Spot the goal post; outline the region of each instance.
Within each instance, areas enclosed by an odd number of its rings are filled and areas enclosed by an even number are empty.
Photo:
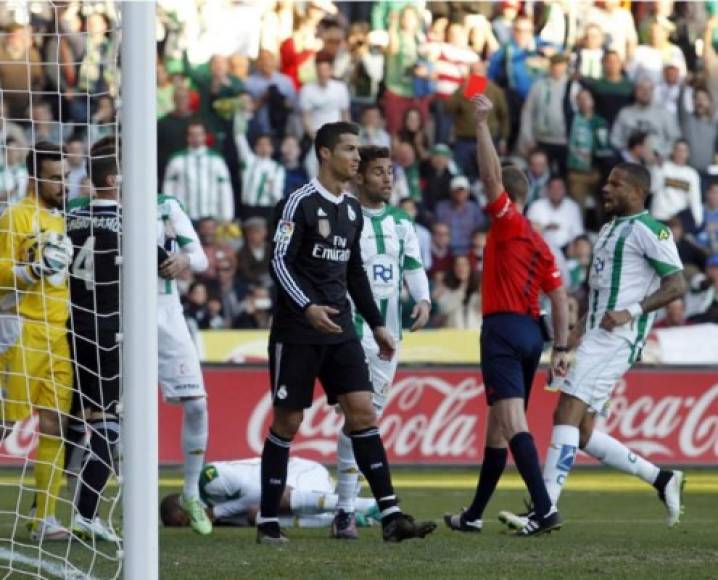
[[[158,579],[158,413],[157,392],[158,368],[157,324],[156,205],[157,181],[156,158],[155,1],[137,1],[122,3],[122,37],[121,59],[122,67],[121,100],[123,232],[123,312],[122,316],[123,338],[123,406],[122,476],[124,533],[124,578],[150,580]]]

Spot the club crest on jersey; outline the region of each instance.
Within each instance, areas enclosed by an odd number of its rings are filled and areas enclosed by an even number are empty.
[[[294,222],[285,220],[280,220],[277,226],[274,238],[274,242],[278,244],[281,243],[290,241],[293,234],[294,228]]]
[[[350,205],[347,205],[347,211],[349,220],[353,222],[354,221],[356,220],[356,214]]]
[[[325,238],[329,237],[331,233],[331,227],[328,218],[320,218],[317,225],[318,231],[321,236]]]

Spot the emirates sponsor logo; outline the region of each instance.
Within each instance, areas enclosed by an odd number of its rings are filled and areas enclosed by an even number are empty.
[[[611,415],[598,427],[604,429],[639,453],[651,457],[671,458],[718,457],[718,383],[699,394],[671,394],[659,398],[647,395],[631,399],[626,383],[623,379],[616,387],[611,405]],[[680,392],[678,386],[675,391]]]
[[[477,405],[475,401],[483,394],[483,385],[478,384],[475,378],[469,376],[454,385],[436,376],[406,377],[399,381],[390,389],[386,407],[380,423],[380,431],[386,447],[397,459],[417,453],[424,457],[465,459],[478,456],[477,441],[478,426]],[[316,398],[311,408],[305,411],[304,420],[292,445],[293,452],[298,453],[312,451],[324,456],[332,456],[336,449],[336,438],[344,420],[342,416],[326,404],[326,397]],[[267,394],[259,402],[252,413],[247,428],[247,439],[250,449],[260,455],[270,420],[272,404],[271,394]]]

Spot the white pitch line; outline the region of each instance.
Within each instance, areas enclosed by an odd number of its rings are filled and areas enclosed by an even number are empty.
[[[74,571],[48,561],[41,560],[36,558],[25,555],[19,552],[0,547],[0,559],[5,560],[11,563],[18,563],[41,569],[55,577],[59,578],[77,580],[93,580],[93,577],[76,570]]]

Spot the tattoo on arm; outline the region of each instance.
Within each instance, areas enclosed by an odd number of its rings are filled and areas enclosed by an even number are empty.
[[[655,292],[640,302],[644,313],[648,313],[656,310],[679,298],[685,294],[687,287],[683,272],[679,271],[662,278],[660,286]]]

